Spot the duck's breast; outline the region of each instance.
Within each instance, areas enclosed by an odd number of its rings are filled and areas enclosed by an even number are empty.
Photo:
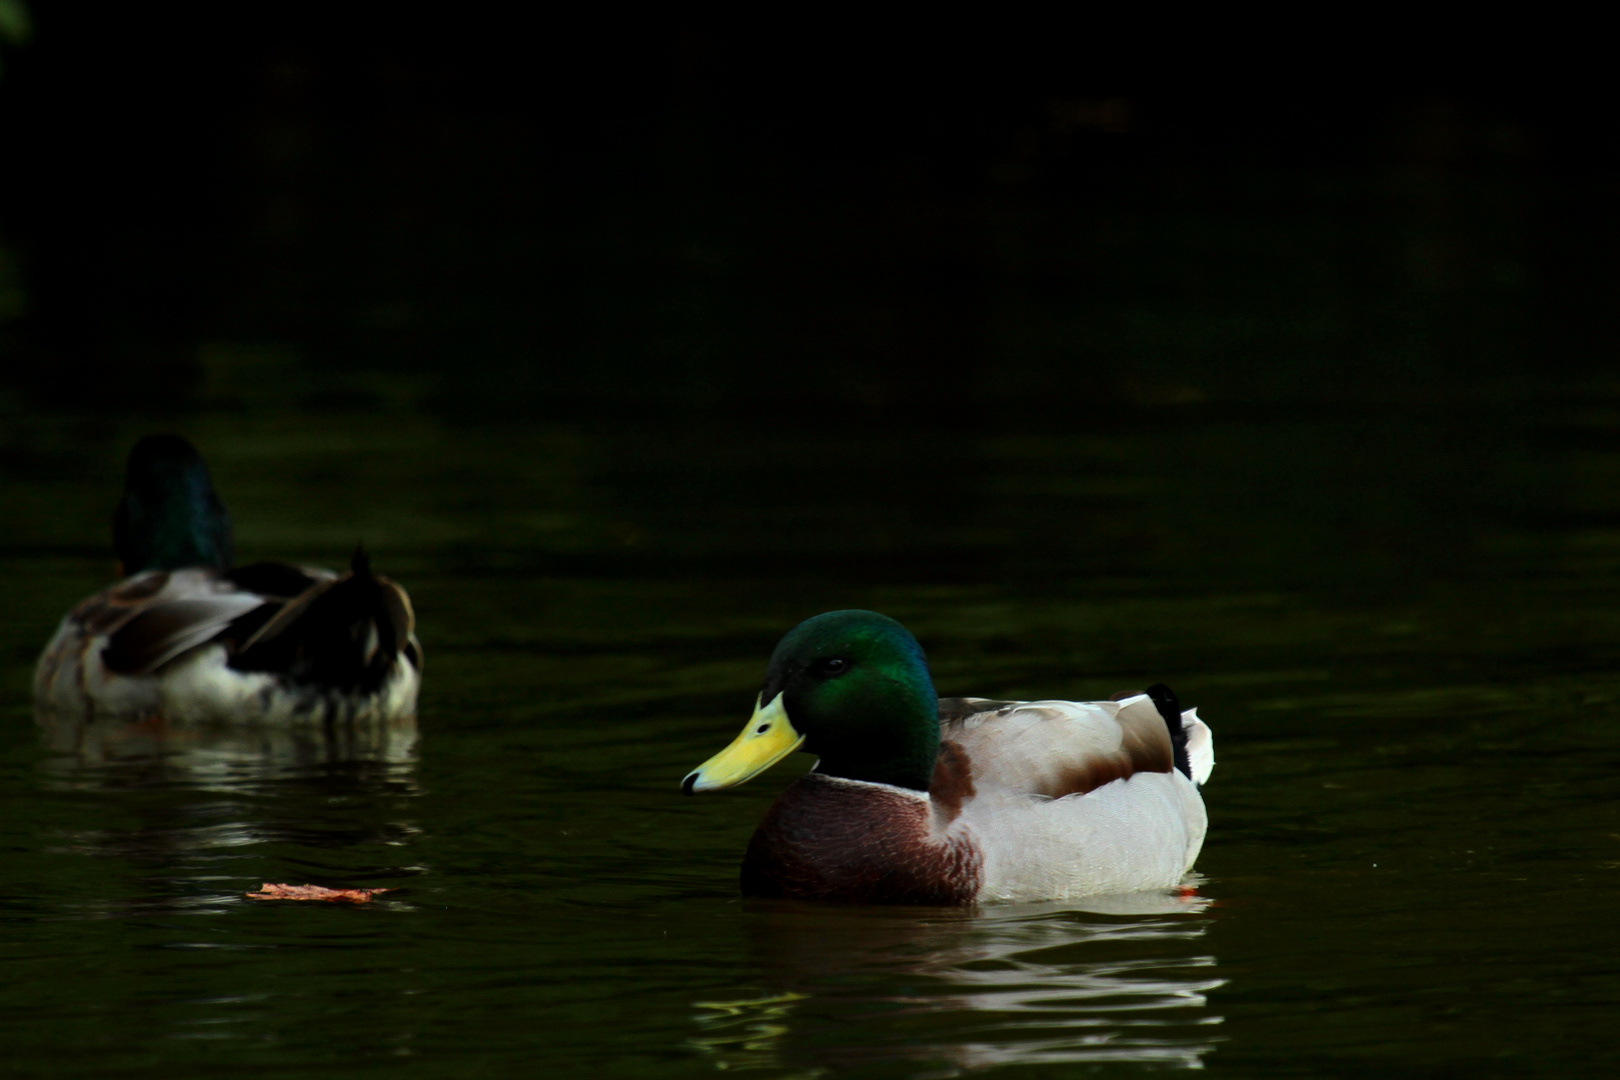
[[[983,886],[983,861],[970,831],[959,821],[945,831],[937,828],[933,801],[925,794],[896,787],[810,773],[789,786],[773,804],[751,839],[743,862],[742,883],[744,894],[861,903],[952,905],[972,903]]]

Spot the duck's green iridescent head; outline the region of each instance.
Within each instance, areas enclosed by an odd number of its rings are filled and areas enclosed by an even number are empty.
[[[802,622],[782,639],[773,655],[750,723],[729,747],[688,775],[682,785],[688,794],[741,784],[800,747],[821,757],[819,773],[927,791],[939,749],[938,702],[921,645],[899,622],[872,611],[848,610],[824,614]]]
[[[155,435],[142,439],[131,452],[124,493],[114,516],[114,548],[126,575],[150,569],[174,569],[199,566],[229,568],[232,557],[232,532],[228,514],[215,493],[204,460],[189,442],[176,435]]]

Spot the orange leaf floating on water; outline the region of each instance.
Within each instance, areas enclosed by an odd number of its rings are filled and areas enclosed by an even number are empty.
[[[295,885],[263,883],[260,891],[246,893],[247,898],[259,900],[291,900],[366,903],[378,894],[391,891],[387,888],[359,889],[332,889],[314,885]]]

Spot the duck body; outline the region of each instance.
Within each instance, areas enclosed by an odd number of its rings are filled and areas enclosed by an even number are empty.
[[[46,714],[71,717],[161,718],[174,723],[227,720],[254,723],[310,720],[389,719],[414,714],[421,677],[421,653],[407,599],[401,587],[368,569],[341,575],[319,568],[263,563],[230,571],[204,567],[143,571],[80,603],[63,620],[35,669],[35,706]]]
[[[900,624],[868,612],[838,612],[802,623],[779,647],[753,720],[736,742],[687,777],[688,792],[728,786],[762,760],[766,767],[798,745],[821,752],[823,760],[779,795],[752,836],[742,866],[742,890],[750,895],[845,902],[956,905],[1002,900],[1048,900],[1173,888],[1193,866],[1204,841],[1208,819],[1199,789],[1214,766],[1212,734],[1193,709],[1184,712],[1163,686],[1110,702],[1006,702],[969,698],[934,699],[920,648]]]
[[[77,605],[66,615],[35,666],[35,708],[42,721],[97,719],[282,723],[305,720],[392,719],[413,715],[421,677],[422,655],[409,599],[402,587],[371,570],[368,558],[358,550],[347,573],[267,561],[235,568],[230,563],[230,526],[200,459],[190,444],[173,436],[154,436],[138,444],[131,456],[129,483],[115,519],[115,541],[123,565],[138,571]]]
[[[996,900],[1058,899],[1172,888],[1189,872],[1202,847],[1208,819],[1196,782],[1174,766],[1169,730],[1151,698],[1144,693],[1118,702],[994,702],[971,698],[942,701],[941,744],[936,771],[927,791],[808,773],[779,795],[749,843],[742,874],[745,894],[874,903],[964,904]],[[1180,717],[1185,730],[1206,746],[1208,729],[1191,710]]]

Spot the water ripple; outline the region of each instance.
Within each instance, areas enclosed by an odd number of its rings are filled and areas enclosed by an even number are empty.
[[[814,1075],[825,1069],[909,1065],[917,1076],[945,1076],[990,1066],[1122,1062],[1197,1068],[1218,1043],[1215,1030],[1224,1018],[1209,1011],[1208,993],[1226,982],[1203,943],[1209,920],[1197,917],[1208,905],[1201,898],[1153,895],[1105,901],[1086,906],[1024,905],[965,914],[816,909],[801,905],[762,905],[752,930],[759,966],[778,975],[778,984],[696,1002],[698,1032],[686,1045],[722,1069],[766,1069]]]

